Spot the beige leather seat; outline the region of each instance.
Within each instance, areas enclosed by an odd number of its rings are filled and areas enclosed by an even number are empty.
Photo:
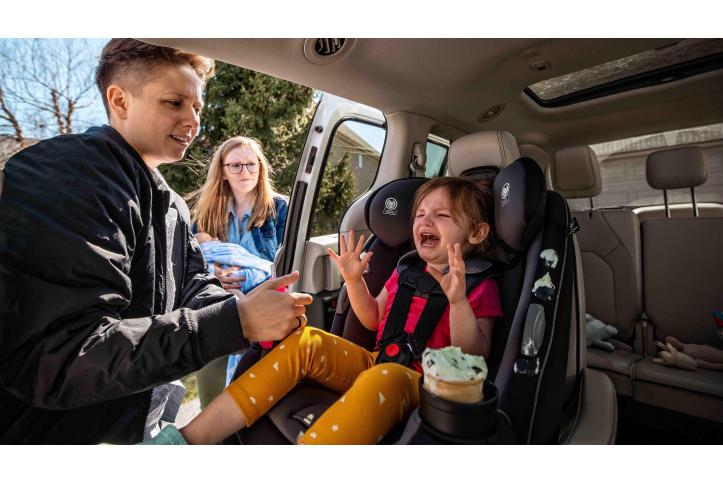
[[[654,336],[658,341],[671,334],[683,342],[720,346],[712,316],[713,311],[720,310],[723,304],[723,250],[720,243],[723,238],[723,218],[688,217],[678,218],[648,219],[642,223],[642,242],[645,310],[654,328]],[[657,365],[649,358],[636,364],[635,371],[634,397],[637,401],[723,423],[723,372],[706,370],[688,371]],[[655,189],[693,188],[705,182],[708,173],[701,149],[688,147],[655,152],[648,156],[646,167],[648,183]]]
[[[581,227],[577,234],[583,270],[586,311],[595,317],[617,328],[618,334],[613,342],[617,349],[611,353],[595,347],[587,347],[587,366],[604,371],[612,380],[619,395],[632,396],[633,365],[642,359],[642,345],[634,350],[635,328],[643,312],[640,254],[640,236],[638,218],[632,211],[625,209],[592,209],[572,212]],[[592,198],[600,194],[602,188],[599,163],[594,152],[588,146],[577,146],[558,150],[552,158],[551,173],[553,188],[566,199]]]
[[[653,206],[645,206],[633,209],[641,223],[650,219],[661,219],[666,217],[665,205],[655,205]],[[697,207],[699,212],[699,217],[723,217],[723,204],[713,203],[697,203]],[[694,217],[693,203],[681,203],[669,206],[670,214],[670,218],[687,217]]]

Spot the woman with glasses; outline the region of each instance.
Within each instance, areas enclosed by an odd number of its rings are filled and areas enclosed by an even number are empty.
[[[223,262],[213,263],[213,272],[221,282],[224,288],[238,295],[251,289],[272,274],[274,257],[283,237],[287,213],[287,199],[274,191],[270,165],[259,142],[252,138],[238,136],[229,139],[217,148],[210,163],[206,181],[201,188],[188,197],[193,204],[192,219],[197,240],[203,243],[202,248],[209,263],[209,253],[229,255],[234,253],[239,261],[229,265],[227,257]],[[233,372],[239,357],[232,355],[229,361],[229,373]],[[259,275],[258,269],[268,268],[267,276]]]
[[[273,263],[277,249],[282,241],[287,212],[287,199],[274,191],[270,165],[264,154],[260,144],[256,139],[240,136],[227,139],[215,152],[210,163],[207,178],[203,186],[190,197],[195,201],[192,214],[195,232],[207,234],[211,238],[240,245],[252,254]],[[226,289],[239,289],[242,280],[228,274],[234,271],[232,267],[221,269],[217,267],[215,273]]]

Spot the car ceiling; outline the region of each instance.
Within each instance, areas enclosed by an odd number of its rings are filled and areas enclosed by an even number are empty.
[[[723,70],[718,70],[676,81],[621,93],[562,107],[541,107],[523,92],[525,87],[540,81],[669,44],[679,39],[383,39],[357,38],[338,60],[324,65],[312,63],[304,54],[304,39],[142,39],[151,43],[179,48],[331,93],[378,108],[387,115],[401,111],[424,115],[437,121],[434,132],[452,139],[465,133],[493,129],[504,129],[513,133],[521,144],[534,144],[549,150],[571,145],[588,144],[655,132],[714,123],[723,121]],[[484,122],[477,120],[490,107],[503,103],[505,109],[494,119]],[[540,72],[533,71],[530,64],[546,60],[551,67]]]

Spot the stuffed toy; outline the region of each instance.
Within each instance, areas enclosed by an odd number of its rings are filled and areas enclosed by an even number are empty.
[[[589,314],[586,314],[586,323],[587,345],[588,347],[595,346],[610,352],[615,351],[615,346],[606,340],[611,337],[617,335],[618,331],[614,326],[605,324],[605,323]]]
[[[714,311],[713,314],[713,319],[717,326],[717,335],[719,339],[723,340],[723,311]]]
[[[655,344],[662,350],[658,353],[659,357],[653,359],[653,362],[660,364],[679,368],[687,370],[696,370],[699,368],[714,370],[723,370],[723,350],[718,349],[707,345],[691,344],[686,344],[681,342],[674,337],[669,336],[665,338],[665,344],[658,342]]]

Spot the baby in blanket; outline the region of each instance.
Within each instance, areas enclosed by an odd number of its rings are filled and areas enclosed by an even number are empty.
[[[214,264],[222,268],[237,266],[241,268],[229,275],[236,277],[243,277],[240,288],[243,293],[247,293],[256,286],[270,278],[273,268],[273,262],[261,258],[251,253],[243,246],[233,243],[219,241],[206,233],[197,233],[195,236],[200,245],[205,260],[208,264],[209,272],[214,274]]]

